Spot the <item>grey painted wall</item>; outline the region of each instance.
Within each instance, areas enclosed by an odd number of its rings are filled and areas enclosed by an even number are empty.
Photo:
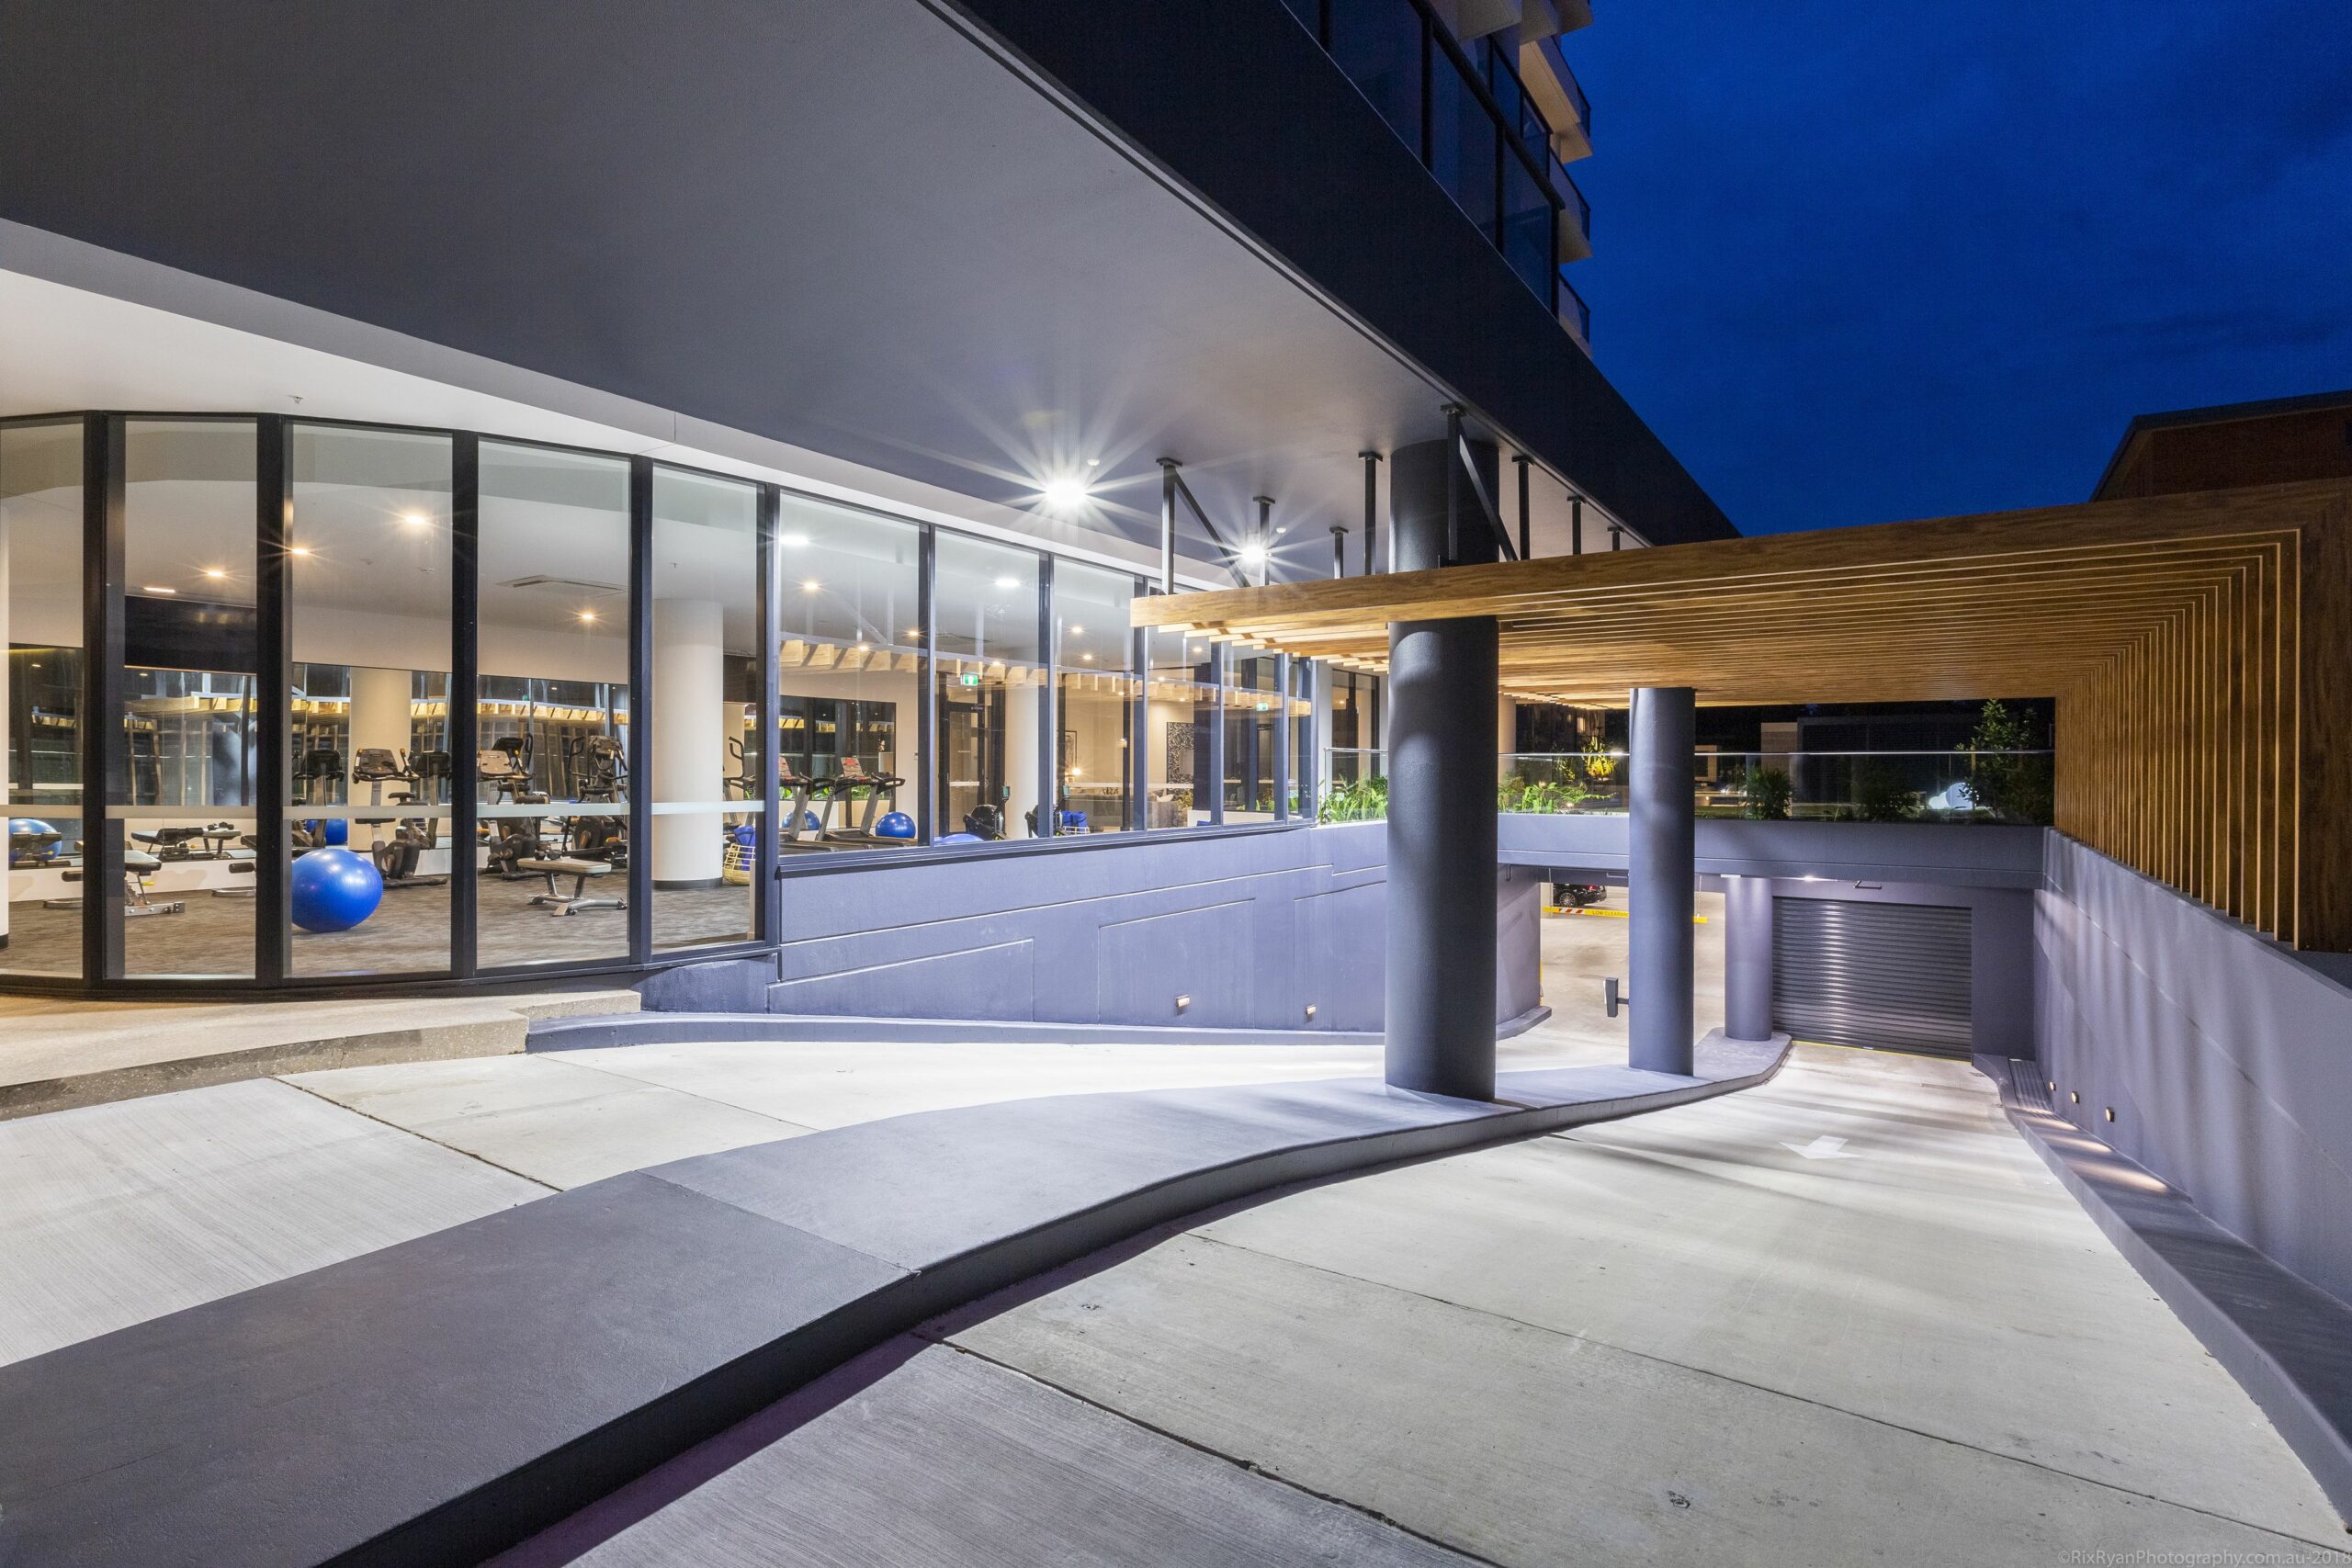
[[[787,876],[784,891],[786,941],[776,958],[708,965],[656,977],[641,989],[653,1009],[1231,1028],[1375,1032],[1383,1026],[1385,826],[1369,823],[1221,837],[1170,836],[1054,851],[878,863]],[[1498,892],[1498,1022],[1538,1007],[1541,877],[1530,869],[1503,867]]]
[[[2043,829],[1984,825],[1850,823],[1702,818],[1696,825],[1697,870],[1702,874],[1910,882],[2031,889],[2041,885]],[[1628,819],[1623,814],[1513,814],[1499,818],[1499,846],[1505,863],[1622,874],[1626,866]]]
[[[2055,1110],[2182,1190],[2211,1218],[2317,1286],[2352,1302],[2352,991],[2275,943],[2053,830],[2046,836],[2043,891],[2036,897],[2037,1046],[2045,1079],[2056,1082]]]

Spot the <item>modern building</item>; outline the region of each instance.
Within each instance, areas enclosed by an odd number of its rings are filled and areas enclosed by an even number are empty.
[[[900,0],[317,6],[294,0],[0,0],[0,525],[9,850],[0,991],[71,999],[315,1000],[629,987],[646,1012],[557,1024],[576,1043],[920,1038],[1378,1045],[1385,1077],[1215,1101],[1103,1095],[1024,1101],[1000,1120],[760,1138],[540,1198],[370,1254],[368,1277],[288,1274],[0,1369],[0,1390],[40,1416],[2,1435],[0,1534],[99,1560],[412,1561],[483,1559],[908,1327],[1154,1225],[1273,1186],[1758,1087],[1804,1039],[1973,1063],[2022,1133],[2349,1508],[2352,1141],[2326,1110],[2352,1095],[2352,514],[2337,400],[2143,420],[2085,505],[1744,538],[1603,375],[1566,268],[1589,251],[1591,217],[1566,167],[1593,150],[1570,0]],[[1803,819],[1696,755],[1700,705],[1917,705],[2046,699],[2055,732],[1920,821]],[[1544,889],[1567,879],[1627,886],[1626,973],[1570,996],[1542,967]],[[1630,1015],[1630,1056],[1576,1086],[1498,1081],[1497,1045],[1566,1006]],[[1720,899],[1722,1028],[1700,1030],[1699,898]],[[1555,756],[1514,759],[1516,703],[1572,710]],[[2220,420],[2277,434],[2253,469],[2205,449]],[[2047,817],[2000,788],[2039,767]]]
[[[10,6],[1,276],[13,716],[7,984],[134,993],[447,981],[634,969],[776,948],[803,886],[865,862],[1292,822],[1312,816],[1318,777],[1376,767],[1380,699],[1367,674],[1127,628],[1135,595],[1385,565],[1396,475],[1462,438],[1491,455],[1478,502],[1536,554],[1725,536],[1724,519],[1593,367],[1562,266],[1585,251],[1589,217],[1561,163],[1589,152],[1589,112],[1558,47],[1583,7],[1370,4],[1135,8],[1111,38],[1072,6],[909,4],[854,8],[573,7],[332,20],[264,5],[208,10]],[[330,847],[367,852],[390,881],[365,919],[325,909]],[[675,86],[661,117],[615,114],[651,73]]]

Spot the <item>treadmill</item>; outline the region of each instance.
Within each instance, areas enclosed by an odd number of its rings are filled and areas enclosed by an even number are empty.
[[[908,847],[911,840],[877,835],[873,829],[887,795],[895,805],[896,793],[905,783],[904,777],[879,773],[866,773],[859,759],[853,755],[842,759],[841,772],[826,782],[826,812],[820,815],[820,825],[830,824],[831,807],[837,802],[842,807],[842,826],[824,826],[820,837],[833,844],[845,847]],[[853,795],[861,788],[866,792],[864,809],[854,828],[848,825]]]
[[[778,854],[829,851],[839,846],[828,840],[823,829],[825,817],[820,817],[816,837],[803,838],[811,795],[822,791],[827,794],[826,814],[830,815],[830,790],[828,782],[794,771],[790,762],[779,757],[779,789],[789,794],[789,804],[785,809],[786,820],[775,837]]]

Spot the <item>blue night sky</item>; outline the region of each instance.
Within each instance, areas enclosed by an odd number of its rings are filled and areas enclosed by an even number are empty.
[[[1594,209],[1595,256],[1569,273],[1593,309],[1596,360],[1744,532],[1769,532],[2085,500],[2132,413],[2352,388],[2352,5],[2344,0],[1615,0],[1564,43],[1593,105],[1596,154],[1573,168]]]

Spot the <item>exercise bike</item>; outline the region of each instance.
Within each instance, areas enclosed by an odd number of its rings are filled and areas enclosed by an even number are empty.
[[[354,782],[370,784],[370,807],[384,805],[384,784],[401,782],[409,787],[392,793],[391,805],[416,805],[434,781],[447,781],[452,773],[447,752],[421,752],[397,757],[390,748],[362,748],[356,752],[350,775]],[[379,836],[385,818],[368,819],[379,833],[368,851],[386,889],[441,886],[449,879],[442,874],[418,875],[415,869],[424,850],[438,847],[438,820],[428,817],[395,821],[390,840]]]

